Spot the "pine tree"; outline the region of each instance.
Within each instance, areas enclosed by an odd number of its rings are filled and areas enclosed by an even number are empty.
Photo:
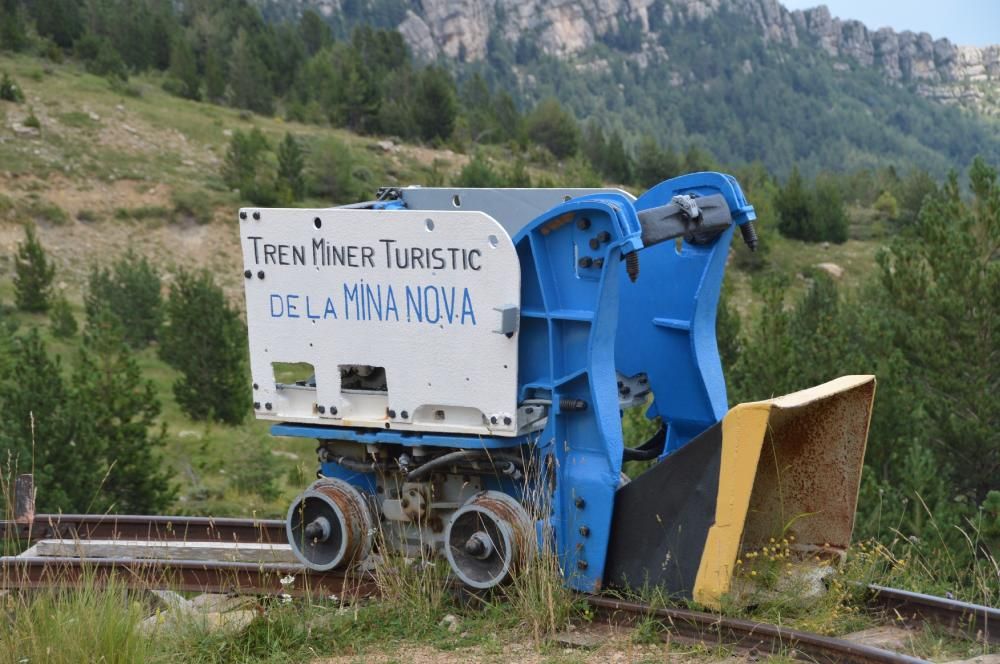
[[[631,159],[625,149],[621,135],[617,130],[613,130],[608,136],[607,143],[607,151],[604,161],[604,167],[602,173],[604,177],[616,183],[622,184],[632,182],[632,166]]]
[[[170,74],[179,84],[178,92],[182,97],[196,101],[201,99],[200,86],[201,81],[198,72],[195,54],[189,42],[183,34],[178,33],[170,43]]]
[[[205,72],[205,99],[215,103],[219,103],[224,100],[226,93],[226,75],[223,67],[222,60],[217,48],[213,45],[209,45],[206,50],[204,66]]]
[[[174,394],[179,405],[192,418],[198,420],[210,419],[231,424],[239,424],[245,417],[249,406],[248,379],[246,364],[246,328],[237,311],[228,302],[209,272],[193,273],[181,271],[173,284],[167,304],[167,324],[162,335],[161,356],[183,374],[174,385]]]
[[[304,193],[304,181],[303,177],[304,157],[302,149],[299,143],[290,132],[286,132],[284,139],[279,145],[277,154],[279,186],[291,202],[301,199]]]
[[[234,106],[270,116],[273,111],[273,87],[271,82],[270,73],[255,51],[252,43],[245,30],[240,29],[233,46],[229,64],[229,86],[231,94],[230,103]]]
[[[414,106],[415,118],[423,140],[448,139],[453,132],[457,115],[457,103],[454,84],[447,71],[439,67],[427,67],[420,73]]]
[[[161,408],[152,382],[142,378],[140,368],[128,346],[120,334],[121,327],[105,310],[100,319],[89,325],[85,341],[73,379],[74,402],[81,407],[77,425],[77,438],[83,441],[88,449],[100,450],[105,471],[97,506],[101,511],[108,510],[131,513],[156,513],[167,507],[173,499],[174,491],[169,482],[169,475],[157,455],[164,443],[165,429],[155,423]]]
[[[45,512],[85,512],[97,494],[102,478],[98,451],[91,449],[77,436],[75,403],[65,383],[59,357],[50,357],[37,328],[32,328],[27,334],[13,339],[8,371],[0,377],[0,407],[5,415],[0,420],[0,446],[4,459],[12,459],[16,472],[33,472],[38,490],[38,510]]]
[[[20,0],[0,0],[0,50],[13,51],[17,52],[25,48],[28,43],[25,15]]]
[[[530,139],[545,147],[557,158],[561,159],[574,155],[577,151],[579,143],[579,131],[576,121],[572,115],[562,107],[556,99],[551,97],[540,102],[525,120],[525,129]]]
[[[132,348],[141,348],[156,340],[162,319],[161,279],[155,267],[144,257],[140,257],[131,250],[112,264],[111,268],[93,267],[88,282],[88,289],[84,299],[88,328],[98,324],[103,325],[111,321],[117,325],[122,336]]]
[[[14,278],[15,300],[19,309],[30,312],[45,312],[49,306],[51,286],[55,273],[55,268],[48,261],[43,247],[37,238],[33,224],[25,224],[25,241],[19,244],[15,262],[15,274]]]
[[[308,9],[303,12],[298,24],[298,31],[304,44],[307,55],[311,56],[315,54],[332,41],[332,34],[329,27],[318,13],[312,9]]]
[[[781,190],[775,205],[778,217],[778,230],[787,237],[799,239],[810,239],[809,225],[811,212],[810,195],[796,165],[792,171],[785,186]]]
[[[69,338],[74,336],[78,330],[78,324],[69,303],[65,297],[60,296],[56,298],[51,307],[49,313],[51,330],[53,335],[58,338]]]

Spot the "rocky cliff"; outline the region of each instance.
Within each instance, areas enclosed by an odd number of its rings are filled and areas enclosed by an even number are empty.
[[[682,30],[689,24],[704,20],[723,10],[737,13],[758,30],[765,42],[817,48],[839,61],[841,67],[854,63],[879,69],[890,80],[916,84],[921,94],[947,102],[963,102],[991,114],[1000,110],[1000,46],[978,47],[958,46],[943,38],[935,39],[927,33],[897,32],[889,28],[870,29],[859,21],[834,18],[827,7],[790,11],[776,0],[423,0],[411,4],[398,28],[419,58],[431,59],[442,56],[473,61],[484,58],[491,33],[512,42],[528,37],[546,54],[562,57],[577,56],[601,39],[628,29],[643,39],[642,57],[670,57],[655,47],[660,30]],[[335,10],[336,0],[322,0],[327,10]]]

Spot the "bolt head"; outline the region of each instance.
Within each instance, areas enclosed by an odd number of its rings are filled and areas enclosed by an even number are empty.
[[[259,410],[261,406],[260,402],[255,402],[254,401],[253,406],[255,410]]]
[[[591,221],[587,218],[582,218],[577,221],[577,228],[580,230],[587,230],[591,225]]]
[[[261,216],[259,211],[254,211],[252,215],[254,220],[260,220]]]
[[[505,416],[503,420],[504,425],[510,426],[512,422],[512,418],[508,416]]]
[[[250,271],[249,269],[244,271],[244,277],[248,279],[252,278],[253,274],[251,270]]]
[[[338,412],[338,411],[337,407],[333,406],[330,406],[330,412],[332,415],[336,415]]]
[[[263,280],[265,277],[265,273],[263,270],[259,270],[257,274],[258,278]]]
[[[490,421],[494,425],[498,423],[498,418],[495,416],[491,416]]]
[[[270,402],[266,402],[268,403],[265,403],[265,409],[269,411],[272,410],[272,405]]]
[[[246,211],[240,211],[239,213],[239,217],[241,220],[245,220],[247,219],[247,215]]]
[[[586,560],[579,560],[578,559],[577,564],[578,569],[582,570],[586,570],[589,566]]]
[[[589,527],[584,525],[579,528],[579,534],[584,537],[589,537],[590,533],[590,531]]]
[[[408,419],[408,411],[404,410],[400,413],[402,419]]]
[[[325,413],[325,407],[321,405],[317,405],[316,408],[317,408],[317,412],[321,414]]]
[[[577,496],[574,501],[575,506],[579,509],[583,509],[585,507],[586,503],[585,499],[581,496]]]

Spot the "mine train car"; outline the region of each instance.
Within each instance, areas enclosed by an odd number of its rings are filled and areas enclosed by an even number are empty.
[[[255,415],[273,423],[272,434],[318,440],[318,478],[289,506],[286,533],[298,558],[312,569],[352,568],[374,554],[445,557],[460,582],[482,592],[514,578],[536,555],[555,555],[568,587],[587,592],[610,586],[653,586],[715,607],[730,588],[739,552],[762,546],[773,536],[793,536],[797,552],[834,554],[849,544],[875,383],[872,376],[847,376],[800,392],[729,408],[715,337],[716,308],[731,241],[737,228],[746,244],[756,247],[755,214],[733,176],[704,171],[664,181],[637,198],[618,189],[526,189],[382,188],[372,201],[325,209],[244,209],[239,211]],[[622,414],[635,407],[659,425],[652,437],[636,447],[623,446]],[[648,460],[648,469],[630,480],[621,470],[626,460]]]

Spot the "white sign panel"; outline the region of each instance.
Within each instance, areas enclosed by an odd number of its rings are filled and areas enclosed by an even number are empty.
[[[516,428],[518,334],[512,325],[520,306],[520,266],[514,246],[502,226],[485,213],[469,211],[245,209],[240,216],[254,399],[257,417],[283,421],[386,429],[514,436]],[[311,364],[316,378],[291,384],[276,383],[274,370],[290,363]]]

